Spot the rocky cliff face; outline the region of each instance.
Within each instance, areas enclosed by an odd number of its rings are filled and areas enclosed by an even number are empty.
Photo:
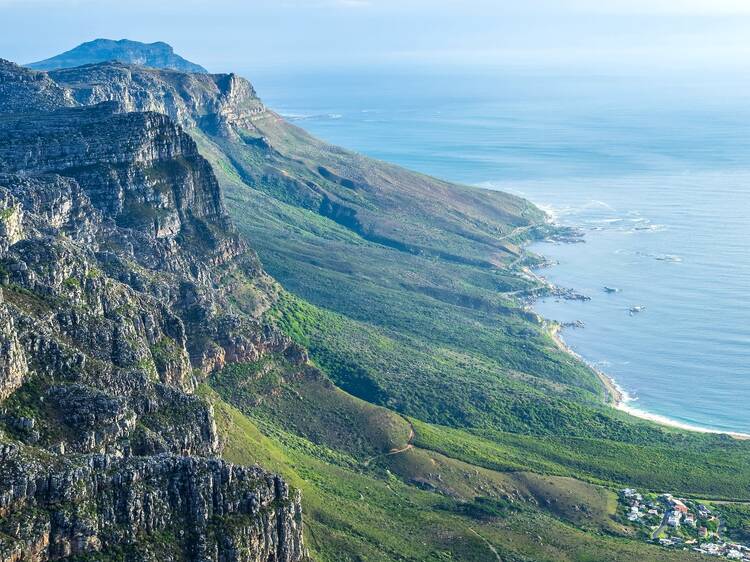
[[[0,529],[17,539],[12,543],[0,542],[0,555],[5,560],[54,560],[75,559],[93,551],[97,560],[214,560],[279,561],[300,560],[305,556],[301,538],[301,514],[299,496],[291,496],[285,482],[257,468],[238,467],[216,460],[165,455],[121,459],[107,455],[92,456],[72,462],[55,458],[28,458],[13,446],[5,446],[0,452],[4,470],[0,476],[3,493],[0,497]]]
[[[70,91],[58,85],[44,73],[36,72],[21,68],[11,62],[0,59],[0,113],[11,112],[42,111],[56,109],[60,107],[77,105]]]
[[[22,115],[13,114],[0,122],[0,164],[5,172],[59,173],[76,179],[97,209],[107,216],[158,238],[175,237],[184,229],[195,228],[195,221],[202,221],[227,231],[228,222],[217,183],[208,163],[199,155],[193,141],[165,115],[154,113],[123,113],[115,102],[92,107]]]
[[[114,62],[56,70],[48,75],[81,105],[91,105],[105,101],[116,101],[127,111],[155,111],[169,116],[180,125],[187,128],[198,127],[230,134],[232,126],[248,127],[256,116],[265,112],[265,108],[248,81],[234,74],[189,74],[162,69],[147,68]]]
[[[95,559],[265,561],[303,560],[300,500],[281,480],[257,468],[237,467],[217,459],[219,447],[211,406],[193,392],[203,377],[227,362],[253,359],[271,351],[304,363],[306,354],[260,318],[274,298],[275,284],[262,270],[254,253],[239,240],[226,214],[216,179],[190,137],[167,116],[151,112],[131,113],[115,102],[80,108],[70,90],[39,74],[2,62],[0,72],[0,274],[0,561],[76,559],[95,553]]]

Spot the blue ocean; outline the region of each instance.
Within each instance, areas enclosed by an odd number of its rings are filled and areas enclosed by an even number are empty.
[[[583,321],[584,328],[566,329],[562,336],[572,349],[615,380],[628,397],[627,407],[693,427],[750,433],[750,165],[750,79],[737,72],[670,71],[649,73],[512,67],[464,69],[405,67],[382,69],[373,68],[248,70],[242,73],[252,80],[267,104],[303,128],[333,143],[448,180],[521,194],[547,211],[559,223],[579,227],[585,232],[584,244],[536,244],[531,249],[558,264],[537,272],[554,283],[592,297],[587,303],[546,299],[535,306],[542,316],[564,322]]]

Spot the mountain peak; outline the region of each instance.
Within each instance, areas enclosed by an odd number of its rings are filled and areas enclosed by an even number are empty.
[[[99,38],[81,44],[77,47],[48,59],[28,64],[27,67],[38,70],[53,70],[103,62],[114,61],[151,67],[195,73],[207,73],[206,69],[201,66],[191,62],[176,54],[172,46],[164,42],[144,43],[127,39],[115,40]]]

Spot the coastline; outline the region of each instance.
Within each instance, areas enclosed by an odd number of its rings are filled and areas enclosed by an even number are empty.
[[[667,417],[642,410],[629,405],[632,399],[623,389],[619,387],[615,380],[588,362],[568,346],[561,335],[562,325],[553,322],[549,329],[549,334],[559,349],[585,363],[596,373],[603,385],[607,394],[607,402],[611,407],[635,417],[656,423],[666,427],[699,433],[722,435],[726,435],[738,440],[750,440],[750,434],[739,432],[726,431],[702,427],[678,421]]]
[[[668,417],[643,410],[630,405],[634,400],[625,390],[620,387],[614,379],[589,362],[571,348],[564,340],[561,333],[563,326],[556,322],[547,319],[538,314],[539,320],[547,326],[549,335],[559,349],[585,364],[597,375],[605,390],[607,404],[615,409],[627,414],[668,428],[706,434],[725,435],[738,440],[750,440],[750,434],[703,427],[672,419]],[[521,270],[553,292],[558,291],[560,288],[535,272],[526,267]],[[551,227],[567,228],[556,223],[555,213],[547,206],[535,203],[547,216],[547,225]],[[554,238],[542,237],[536,241],[550,241]],[[529,308],[533,308],[533,302],[537,299],[536,295],[529,302]],[[545,266],[552,265],[548,262]]]
[[[604,387],[607,395],[607,403],[617,409],[621,409],[626,401],[626,394],[618,386],[613,379],[604,373],[599,369],[590,364],[582,357],[568,346],[562,337],[561,333],[562,329],[561,325],[554,323],[550,328],[549,333],[555,343],[560,350],[574,357],[578,360],[586,364],[596,373]]]

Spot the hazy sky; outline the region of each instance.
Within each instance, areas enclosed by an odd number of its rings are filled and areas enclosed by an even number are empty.
[[[536,62],[569,65],[690,67],[696,65],[744,68],[750,61],[750,0],[283,0],[215,1],[179,0],[0,0],[0,57],[23,63],[45,58],[96,37],[127,38],[149,42],[161,40],[171,43],[179,53],[215,71],[261,68],[410,62],[467,64]]]

